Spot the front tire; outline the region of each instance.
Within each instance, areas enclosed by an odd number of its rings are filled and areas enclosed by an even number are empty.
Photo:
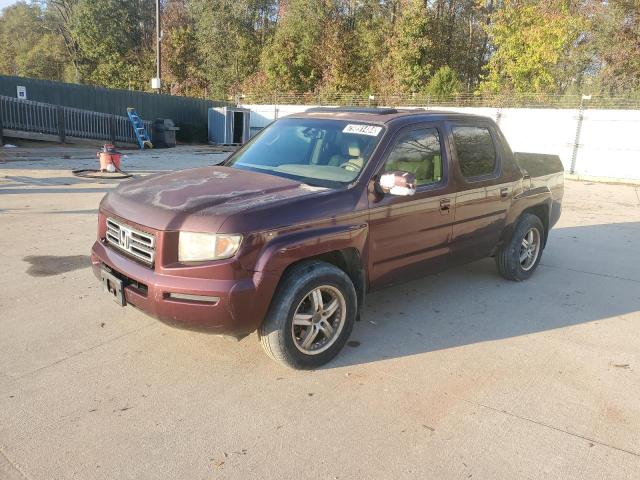
[[[504,278],[514,281],[522,281],[528,279],[533,273],[537,267],[541,259],[543,249],[544,235],[544,227],[541,220],[538,216],[532,214],[526,213],[520,219],[517,224],[511,239],[507,244],[500,248],[495,257],[496,264],[499,272]]]
[[[320,367],[334,358],[345,344],[352,330],[357,312],[357,298],[354,286],[347,274],[333,265],[319,261],[305,261],[290,268],[281,281],[266,318],[258,331],[259,338],[266,353],[275,360],[295,369],[312,369]]]

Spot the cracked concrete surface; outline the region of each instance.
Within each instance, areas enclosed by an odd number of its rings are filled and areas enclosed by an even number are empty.
[[[85,181],[72,183],[60,179],[73,178],[54,161],[51,170],[12,162],[11,171],[0,171],[0,328],[0,479],[329,478],[637,479],[640,471],[640,256],[635,248],[640,231],[640,202],[636,187],[568,181],[563,217],[551,236],[539,269],[529,282],[513,283],[500,279],[490,259],[373,294],[351,337],[360,346],[348,348],[326,368],[313,372],[292,372],[267,359],[253,335],[240,342],[171,329],[130,308],[122,309],[103,295],[89,268],[77,260],[86,255],[95,235],[95,210],[100,197],[114,184]],[[38,261],[44,262],[36,272],[28,270]]]

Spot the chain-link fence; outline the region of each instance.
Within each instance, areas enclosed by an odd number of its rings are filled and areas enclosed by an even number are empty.
[[[257,92],[236,95],[236,103],[249,104],[312,105],[367,106],[411,106],[431,108],[437,106],[464,107],[538,108],[579,108],[582,104],[584,108],[624,109],[640,109],[640,95],[623,97],[596,95],[587,96],[579,95],[554,95],[529,93],[484,95],[470,94],[460,94],[449,96],[437,96],[425,94],[332,94],[328,93],[312,94],[297,94]]]

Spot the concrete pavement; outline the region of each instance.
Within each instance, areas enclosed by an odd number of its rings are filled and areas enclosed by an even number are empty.
[[[240,342],[171,329],[131,308],[122,309],[104,295],[88,267],[88,251],[95,236],[97,202],[114,184],[71,178],[63,162],[0,165],[0,372],[0,478],[14,479],[303,478],[317,479],[390,478],[495,479],[637,479],[640,473],[640,256],[634,246],[640,234],[640,200],[637,187],[568,181],[562,221],[552,233],[539,270],[528,283],[510,283],[499,277],[490,259],[373,294],[343,353],[325,368],[312,372],[291,371],[267,359],[253,335]],[[140,170],[158,168],[159,163],[142,159]]]

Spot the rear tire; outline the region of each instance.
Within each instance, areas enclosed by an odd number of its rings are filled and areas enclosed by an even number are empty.
[[[312,369],[320,367],[334,358],[345,344],[352,330],[357,312],[357,298],[354,286],[347,274],[333,265],[319,261],[304,261],[291,268],[281,280],[268,313],[258,332],[261,343],[266,353],[275,360],[293,369]]]
[[[513,233],[512,237],[508,243],[499,249],[495,256],[495,260],[499,273],[505,278],[512,281],[522,281],[528,279],[536,269],[541,259],[545,234],[544,227],[540,218],[534,214],[525,213],[519,220]]]

